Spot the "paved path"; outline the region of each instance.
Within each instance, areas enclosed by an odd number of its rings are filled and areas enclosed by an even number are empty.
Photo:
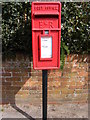
[[[73,104],[67,103],[69,104],[65,103],[67,104],[55,105],[48,105],[48,118],[88,118],[88,104]],[[7,106],[3,106],[3,108],[0,107],[1,111],[0,112],[0,118],[3,118],[1,117],[6,118],[42,118],[42,106],[40,105],[21,105],[13,106],[13,107],[9,105],[5,105]]]

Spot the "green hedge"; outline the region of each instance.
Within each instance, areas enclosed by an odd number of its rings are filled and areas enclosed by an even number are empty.
[[[85,53],[89,52],[89,43],[88,45],[89,37],[89,24],[90,26],[89,18],[89,14],[90,6],[89,2],[85,3],[87,2],[81,3],[83,2],[79,3],[78,2],[76,3],[73,2],[69,3],[63,3],[62,6],[62,41],[64,41],[67,46],[68,46],[71,53],[83,53],[87,52]]]
[[[18,3],[12,2],[14,3],[3,3],[2,6],[2,46],[3,50],[2,48],[4,54],[9,54],[13,52],[13,54],[17,52],[23,52],[30,53],[31,55],[32,47],[32,40],[31,36],[32,38],[31,29],[31,5],[30,3],[26,3],[22,2],[23,3]]]
[[[31,3],[27,2],[28,3],[21,2],[23,3],[14,2],[10,2],[8,3],[2,3],[2,46],[3,54],[6,55],[11,53],[12,54],[19,52],[30,53],[28,54],[32,55],[32,44],[31,25]],[[89,51],[89,42],[88,44],[89,38],[89,24],[90,26],[89,19],[89,10],[90,6],[89,2],[75,2],[77,3],[72,2],[68,2],[64,3],[63,1],[62,5],[61,20],[62,25],[61,26],[61,54],[62,66],[64,63],[64,59],[66,54],[73,53],[88,53]]]

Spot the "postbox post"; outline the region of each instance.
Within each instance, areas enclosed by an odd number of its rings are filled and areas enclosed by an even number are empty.
[[[48,75],[47,74],[47,70],[42,70],[42,94],[43,92],[42,96],[43,100],[42,100],[43,114],[43,120],[47,120],[47,79]]]
[[[33,62],[33,69],[38,70],[42,70],[42,99],[43,105],[43,120],[47,120],[47,70],[55,69],[59,69],[60,67],[60,52],[61,34],[61,4],[58,0],[57,2],[32,2],[31,17],[32,15],[32,44]]]

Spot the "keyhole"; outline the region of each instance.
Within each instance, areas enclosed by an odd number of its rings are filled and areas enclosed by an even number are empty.
[[[49,34],[49,31],[47,30],[45,30],[45,34]]]

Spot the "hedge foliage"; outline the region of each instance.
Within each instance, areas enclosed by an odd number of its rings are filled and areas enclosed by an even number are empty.
[[[2,6],[2,47],[3,53],[8,54],[8,53],[12,53],[13,51],[13,54],[17,52],[23,52],[30,53],[30,55],[32,50],[32,46],[31,43],[32,45],[31,26],[31,3],[27,3],[21,2],[22,3],[15,2],[17,3],[13,2],[14,3],[7,2],[9,3],[3,3]]]
[[[89,46],[88,42],[90,37],[89,34],[89,28],[90,24],[89,19],[90,3],[88,2],[83,2],[85,3],[81,2],[77,3],[72,2],[74,3],[70,2],[72,3],[63,3],[62,6],[62,41],[64,41],[67,46],[68,46],[71,53],[80,53],[89,52]]]
[[[2,3],[2,43],[3,53],[6,54],[12,52],[13,54],[20,51],[26,53],[32,54],[32,50],[31,27],[31,3],[27,2],[28,3],[20,2],[11,2],[7,3]],[[89,19],[89,11],[90,6],[89,2],[76,2],[78,3],[72,2],[68,2],[64,3],[63,1],[62,5],[61,20],[62,25],[61,26],[61,53],[62,65],[64,62],[65,54],[69,53],[88,53],[89,51],[89,42],[88,44],[89,38],[89,24],[90,26]]]

